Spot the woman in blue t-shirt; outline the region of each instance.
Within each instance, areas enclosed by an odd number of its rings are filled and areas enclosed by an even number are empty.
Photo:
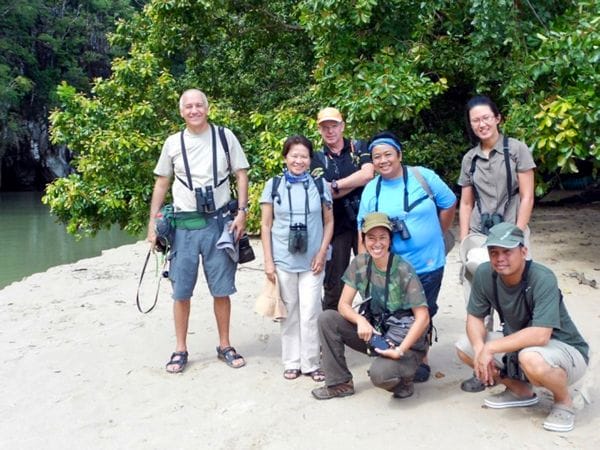
[[[358,217],[359,224],[367,213],[377,211],[387,214],[394,225],[392,251],[401,256],[413,266],[423,286],[427,300],[431,319],[438,310],[437,301],[445,265],[445,247],[443,233],[451,227],[454,217],[456,205],[456,196],[443,180],[432,170],[421,167],[409,167],[402,164],[402,146],[397,136],[393,132],[385,131],[374,135],[369,143],[372,161],[378,174],[363,190]],[[426,381],[429,377],[431,369],[425,360],[420,366],[414,380],[418,382]],[[428,185],[431,196],[426,191],[424,184]]]

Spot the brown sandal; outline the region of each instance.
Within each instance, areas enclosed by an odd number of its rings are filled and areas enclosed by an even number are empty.
[[[297,379],[300,376],[301,372],[299,369],[286,369],[288,370],[284,370],[283,377],[287,380],[293,380]]]
[[[321,369],[317,369],[313,371],[305,374],[306,375],[311,377],[313,381],[317,382],[321,382],[325,381],[325,374]]]

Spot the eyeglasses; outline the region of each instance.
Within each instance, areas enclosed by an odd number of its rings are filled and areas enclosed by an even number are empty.
[[[340,126],[341,123],[337,123],[333,125],[319,125],[319,129],[326,132],[332,131],[336,129]]]
[[[477,118],[472,119],[471,118],[470,123],[474,125],[479,125],[480,123],[484,123],[488,124],[494,120],[495,116],[490,114]]]

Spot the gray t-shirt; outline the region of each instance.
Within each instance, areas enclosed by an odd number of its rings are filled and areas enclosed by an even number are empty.
[[[271,240],[274,264],[279,268],[288,272],[303,272],[311,270],[311,261],[320,248],[323,238],[323,223],[322,208],[331,206],[331,195],[326,185],[324,191],[324,198],[329,206],[322,205],[320,195],[313,179],[309,177],[308,187],[306,191],[302,183],[287,183],[282,175],[277,191],[280,197],[272,198],[272,188],[273,178],[267,181],[260,199],[260,203],[268,203],[273,204],[274,217],[271,232]],[[307,225],[308,245],[306,253],[290,253],[288,249],[288,243],[290,231],[290,209],[292,213],[291,218],[293,224],[300,223]],[[305,219],[305,209],[306,195],[308,195],[308,212]]]
[[[193,188],[213,186],[222,180],[227,179],[217,188],[213,188],[216,208],[224,206],[230,199],[230,186],[228,178],[228,167],[226,155],[219,138],[217,126],[215,126],[217,157],[217,173],[219,180],[214,181],[213,166],[212,134],[210,127],[200,134],[195,134],[186,129],[184,133],[184,140],[192,181]],[[160,157],[154,170],[155,175],[171,178],[176,177],[172,187],[173,200],[176,211],[196,211],[196,201],[195,192],[184,185],[180,180],[188,184],[181,148],[181,133],[177,133],[168,137],[164,143]],[[235,136],[229,129],[225,128],[225,136],[229,147],[231,163],[231,168],[234,174],[237,170],[249,168],[249,164],[239,142]]]
[[[518,192],[512,196],[510,203],[507,208],[508,199],[507,180],[503,148],[503,136],[501,133],[494,147],[486,157],[479,144],[467,152],[462,161],[461,171],[458,182],[459,186],[475,186],[481,206],[481,213],[497,213],[502,215],[505,222],[516,223],[520,199]],[[509,189],[512,194],[518,190],[518,174],[535,168],[536,166],[530,151],[525,144],[510,137],[508,141],[512,184]],[[475,204],[471,215],[469,229],[473,232],[481,232],[481,219],[479,207]],[[470,171],[474,156],[477,156],[475,171],[472,177]]]

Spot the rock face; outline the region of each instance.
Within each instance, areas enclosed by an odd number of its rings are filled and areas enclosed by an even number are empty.
[[[25,137],[15,146],[7,146],[1,160],[0,191],[16,191],[41,190],[50,182],[59,177],[63,177],[72,172],[69,162],[71,158],[69,150],[63,146],[52,146],[49,141],[48,122],[43,119],[31,120],[24,123],[26,130]]]

